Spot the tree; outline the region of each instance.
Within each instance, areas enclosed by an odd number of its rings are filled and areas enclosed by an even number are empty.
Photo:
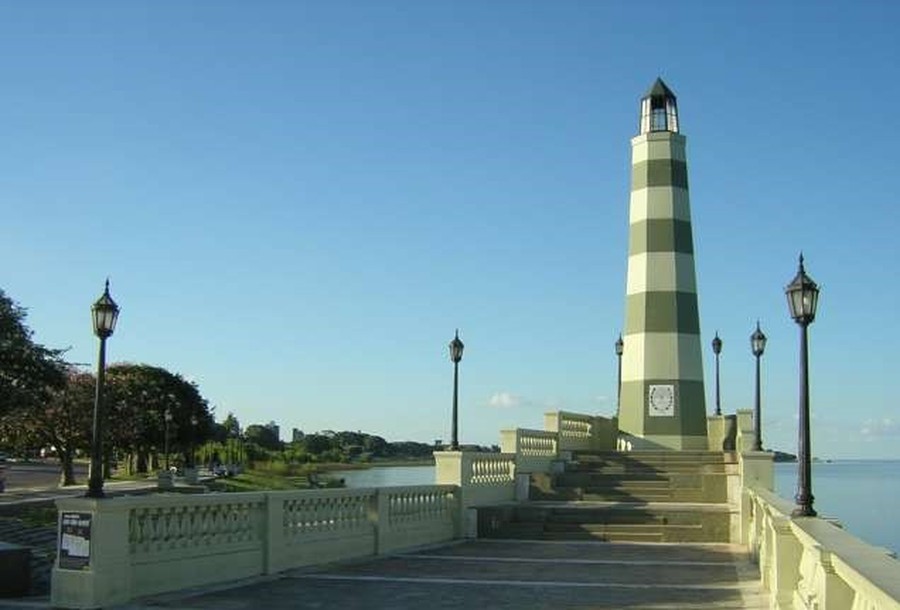
[[[168,427],[170,452],[180,453],[185,463],[191,462],[189,451],[211,435],[214,422],[207,403],[194,383],[186,381],[183,377],[160,367],[143,364],[119,363],[107,368],[107,411],[110,431],[109,446],[126,454],[130,472],[147,473],[152,461],[166,446],[166,431],[165,412],[170,411],[172,419]],[[192,418],[197,420],[197,425],[192,423]]]
[[[239,420],[230,411],[222,423],[216,426],[220,426],[224,434],[219,442],[224,442],[230,438],[237,439],[241,437],[242,432]]]
[[[16,445],[21,451],[43,446],[62,446],[74,456],[74,452],[83,441],[83,436],[77,428],[73,409],[77,406],[66,398],[68,366],[62,360],[63,350],[49,349],[33,341],[32,332],[25,323],[26,311],[0,290],[0,425],[4,442]],[[74,482],[70,459],[67,463],[69,472],[63,472],[62,483],[67,484]]]
[[[252,424],[247,427],[244,433],[245,438],[250,442],[255,444],[264,449],[272,451],[278,451],[282,449],[282,444],[276,433],[276,428],[271,425]]]
[[[300,444],[307,453],[311,455],[318,455],[326,452],[333,448],[332,439],[325,435],[316,433],[318,434],[307,434]]]
[[[17,409],[29,408],[46,400],[54,390],[60,390],[65,384],[65,366],[61,358],[62,350],[49,349],[33,341],[32,332],[25,324],[26,310],[13,301],[0,289],[0,417]]]
[[[364,451],[368,452],[373,456],[380,457],[386,454],[388,450],[388,443],[384,438],[374,435],[366,435],[363,444]]]
[[[73,465],[78,450],[85,450],[89,447],[96,379],[93,375],[70,369],[63,387],[50,393],[45,401],[27,408],[16,409],[5,417],[9,433],[20,447],[54,447],[60,463],[60,484],[64,486],[76,484]]]

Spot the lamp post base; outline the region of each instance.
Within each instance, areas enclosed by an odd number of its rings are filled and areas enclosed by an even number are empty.
[[[810,493],[801,491],[795,498],[796,506],[791,515],[795,517],[813,517],[817,516],[817,512],[814,510],[813,505],[814,498]],[[808,489],[809,487],[808,483],[805,485],[801,485],[801,489]]]
[[[792,511],[791,516],[794,517],[813,517],[817,516],[817,512],[810,506],[798,506]]]

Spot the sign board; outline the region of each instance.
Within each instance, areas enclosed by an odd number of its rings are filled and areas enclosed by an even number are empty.
[[[60,516],[59,569],[81,570],[86,569],[90,563],[90,548],[92,513],[64,512]]]
[[[675,413],[675,398],[674,385],[650,385],[648,395],[648,415],[658,417],[674,417]]]

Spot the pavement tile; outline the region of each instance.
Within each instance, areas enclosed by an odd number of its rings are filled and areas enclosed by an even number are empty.
[[[610,608],[684,609],[707,608],[741,609],[767,607],[754,568],[733,545],[669,545],[600,543],[557,543],[469,541],[409,553],[342,563],[319,568],[293,570],[278,576],[260,579],[235,587],[220,587],[155,597],[120,609],[159,608],[234,610],[265,608],[339,608],[442,610],[482,608],[490,609],[587,610]]]

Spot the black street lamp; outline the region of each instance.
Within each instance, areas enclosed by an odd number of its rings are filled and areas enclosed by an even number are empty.
[[[624,342],[620,333],[618,338],[614,345],[615,347],[615,351],[618,361],[617,393],[617,416],[618,416],[621,406],[622,367],[622,357],[624,350]]]
[[[755,378],[754,428],[755,436],[753,447],[753,451],[763,451],[761,425],[761,405],[760,382],[760,359],[764,352],[767,340],[767,338],[760,328],[758,320],[756,330],[751,334],[750,339],[752,352],[756,359]]]
[[[119,312],[119,308],[109,294],[109,282],[107,278],[103,295],[91,307],[94,332],[100,339],[94,409],[93,414],[90,471],[88,489],[85,495],[92,498],[104,498],[103,485],[103,469],[102,465],[103,447],[103,426],[104,412],[103,395],[105,376],[105,349],[106,339],[114,333]]]
[[[715,355],[716,369],[716,382],[715,401],[716,407],[715,416],[721,416],[720,395],[719,357],[722,349],[723,342],[719,337],[717,332],[712,342],[712,348]]]
[[[458,437],[458,365],[461,360],[463,354],[464,346],[463,342],[459,339],[457,328],[454,339],[449,343],[450,357],[454,365],[453,401],[452,404],[452,417],[451,450],[455,451],[459,450]]]
[[[169,427],[173,417],[171,410],[167,407],[164,413],[164,464],[165,470],[168,474],[170,468],[169,459]]]
[[[802,253],[799,258],[799,269],[797,275],[785,289],[791,316],[801,329],[799,409],[798,476],[798,490],[795,498],[797,505],[791,515],[798,516],[816,516],[816,512],[813,508],[814,497],[812,493],[811,474],[810,422],[808,368],[808,351],[807,328],[815,319],[819,290],[817,284],[806,274]]]

